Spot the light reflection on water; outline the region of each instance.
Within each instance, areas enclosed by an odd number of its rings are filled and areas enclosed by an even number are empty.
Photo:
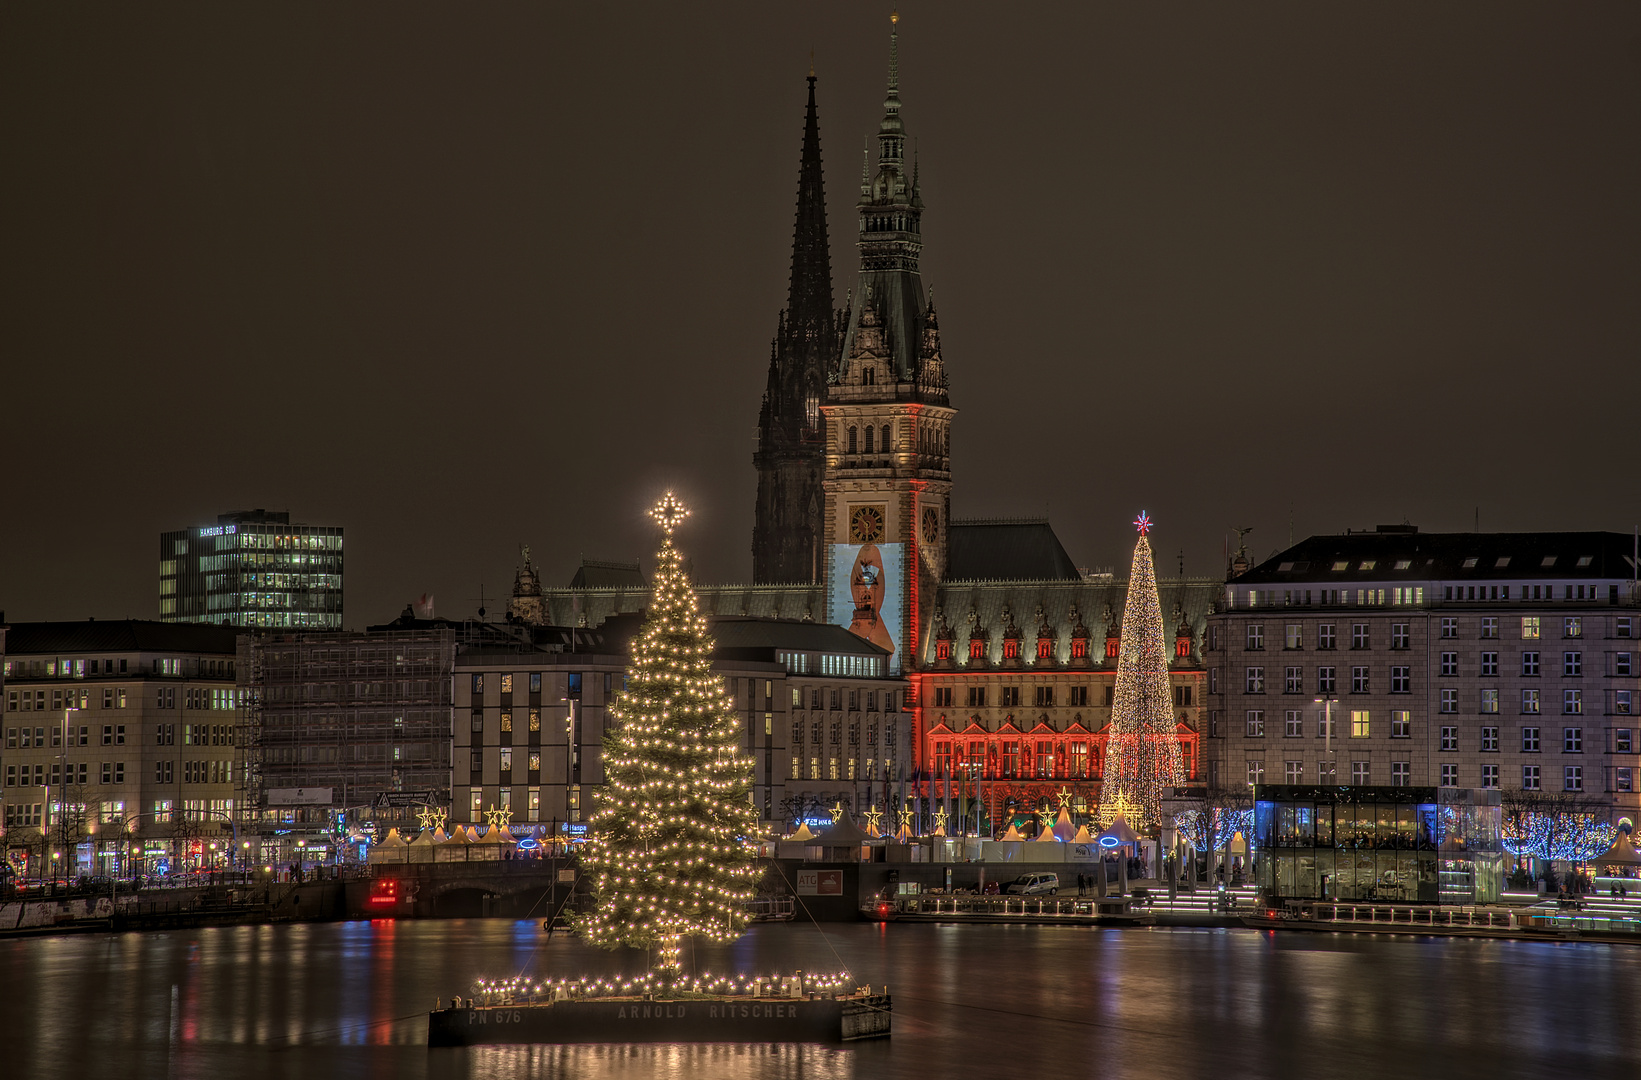
[[[560,934],[548,942],[534,922],[467,920],[290,925],[0,941],[0,986],[5,989],[7,1038],[0,1050],[0,1077],[148,1076],[199,1080],[562,1077],[614,1080],[642,1077],[802,1078],[1012,1076],[1043,1070],[1073,1076],[1169,1078],[1390,1075],[1401,1077],[1602,1076],[1629,1069],[1641,1037],[1641,949],[1592,945],[1211,931],[903,925],[763,926],[729,947],[699,949],[693,960],[704,971],[851,970],[858,981],[889,985],[895,994],[895,1035],[888,1041],[849,1046],[705,1045],[425,1048],[426,1012],[482,976],[638,973],[644,958],[589,950]]]

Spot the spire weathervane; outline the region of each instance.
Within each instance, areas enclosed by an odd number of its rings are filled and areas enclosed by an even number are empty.
[[[1137,519],[1133,523],[1141,536],[1147,536],[1154,523],[1143,510]]]
[[[663,529],[669,541],[675,528],[690,514],[689,509],[669,490],[649,513]]]

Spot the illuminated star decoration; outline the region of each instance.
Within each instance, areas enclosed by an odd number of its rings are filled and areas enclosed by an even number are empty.
[[[432,827],[437,830],[443,829],[447,821],[448,815],[446,811],[442,810],[437,810],[433,812],[432,823]]]
[[[510,825],[512,814],[511,810],[506,808],[497,808],[485,812],[487,823],[493,828],[504,828]]]
[[[840,800],[828,811],[834,824],[839,821],[843,813],[843,807]]]
[[[1143,510],[1137,519],[1133,523],[1141,536],[1146,536],[1154,523]]]
[[[1062,786],[1062,788],[1055,796],[1061,810],[1069,810],[1073,798],[1072,794],[1066,787]]]
[[[670,539],[674,530],[690,513],[689,509],[669,490],[650,512],[650,516],[655,519]]]
[[[909,830],[914,816],[914,811],[908,807],[899,811],[899,820],[902,828]]]
[[[947,814],[944,808],[939,808],[935,811],[934,820],[935,828],[937,832],[944,832],[947,824]]]
[[[882,830],[882,821],[883,813],[877,810],[874,804],[865,814],[869,831],[875,835],[880,835]]]
[[[430,806],[424,806],[418,811],[417,816],[421,830],[427,830],[433,827],[434,822],[437,811]]]

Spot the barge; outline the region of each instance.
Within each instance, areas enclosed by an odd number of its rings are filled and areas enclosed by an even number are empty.
[[[665,1043],[670,1042],[848,1042],[889,1036],[892,1007],[888,990],[875,994],[865,986],[850,995],[790,997],[731,995],[689,995],[663,999],[653,996],[570,999],[514,1004],[479,1004],[460,1000],[429,1015],[429,1047],[507,1044]]]

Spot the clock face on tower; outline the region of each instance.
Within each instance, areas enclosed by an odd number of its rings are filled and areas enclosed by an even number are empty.
[[[923,510],[921,525],[923,538],[926,543],[932,544],[936,543],[939,537],[939,515],[934,508],[930,507]]]
[[[858,506],[851,511],[849,521],[850,542],[854,544],[877,543],[884,539],[885,513],[882,506]]]

